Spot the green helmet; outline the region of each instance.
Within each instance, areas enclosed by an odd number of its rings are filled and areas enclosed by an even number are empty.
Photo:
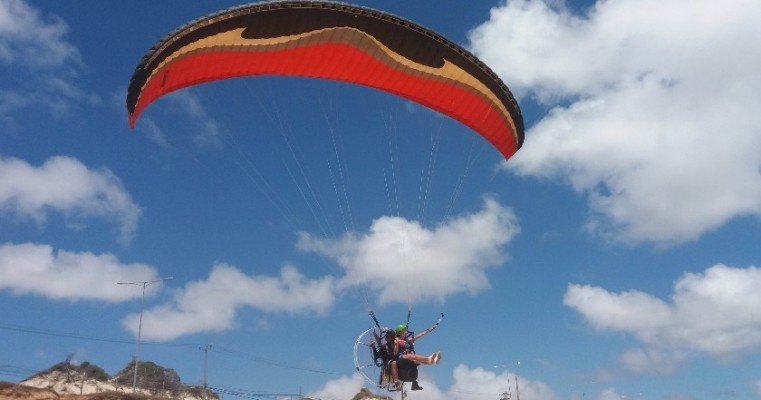
[[[407,328],[406,324],[400,324],[395,328],[395,332],[398,334],[402,332],[403,330],[407,329]]]

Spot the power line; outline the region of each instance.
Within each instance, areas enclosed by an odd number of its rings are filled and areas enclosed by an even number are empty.
[[[40,335],[78,339],[111,343],[134,345],[134,339],[122,339],[88,335],[83,334],[59,331],[15,325],[4,324],[0,323],[0,330],[13,331]],[[200,345],[196,343],[178,343],[172,344],[159,342],[143,341],[142,344],[170,347],[196,347]]]
[[[225,355],[244,359],[255,362],[289,369],[332,375],[341,375],[341,373],[325,370],[303,367],[287,363],[264,358],[241,352],[236,350],[228,349],[218,346],[216,346],[210,349],[212,352]]]
[[[342,375],[337,372],[313,368],[309,368],[256,356],[222,346],[200,345],[196,343],[185,343],[171,344],[156,342],[142,342],[146,345],[172,347],[187,347],[200,348],[206,352],[210,351],[214,353],[226,356],[239,358],[249,361],[289,369],[329,375]],[[129,345],[134,345],[133,339],[123,339],[89,335],[30,327],[0,323],[0,330],[20,332],[24,333],[82,340]],[[300,400],[301,395],[297,393],[274,393],[227,387],[214,386],[209,384],[207,387],[215,392],[241,398],[254,400],[261,399],[292,397]],[[0,376],[5,376],[25,378],[43,371],[9,364],[0,364]]]
[[[83,340],[130,345],[134,345],[134,341],[130,339],[121,339],[67,332],[50,330],[14,325],[4,324],[0,323],[0,330],[14,331],[19,332],[49,336],[77,339]],[[338,372],[311,368],[309,368],[256,356],[236,350],[215,345],[214,347],[209,346],[210,351],[219,354],[239,358],[250,361],[288,369],[298,370],[316,373],[334,375],[342,375]],[[196,348],[208,346],[207,344],[189,343],[178,343],[174,344],[158,342],[143,341],[142,345],[148,345],[166,347],[189,347]]]
[[[8,364],[0,364],[0,376],[8,376],[20,378],[24,378],[35,374],[40,371],[27,367]]]

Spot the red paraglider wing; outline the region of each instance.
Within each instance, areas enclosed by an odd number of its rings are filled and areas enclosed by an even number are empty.
[[[484,64],[463,48],[430,30],[401,18],[372,9],[325,1],[283,1],[247,5],[216,13],[179,28],[162,40],[147,53],[133,74],[127,97],[130,126],[134,125],[141,112],[152,102],[166,93],[200,83],[236,77],[263,75],[289,75],[330,79],[369,86],[401,96],[436,110],[465,124],[485,138],[507,158],[513,155],[523,143],[523,120],[517,103],[503,82]]]

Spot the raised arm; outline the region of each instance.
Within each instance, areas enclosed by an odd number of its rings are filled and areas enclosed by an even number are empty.
[[[434,325],[424,331],[417,334],[412,338],[410,340],[411,343],[413,343],[427,334],[432,332],[437,328],[437,324],[434,324]]]

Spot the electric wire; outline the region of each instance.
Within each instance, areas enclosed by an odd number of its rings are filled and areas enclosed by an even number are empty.
[[[0,324],[0,330],[13,331],[25,333],[90,341],[129,345],[132,346],[136,343],[134,339],[111,338],[107,337],[60,331],[6,324]],[[211,351],[218,354],[242,359],[262,364],[288,369],[331,375],[340,375],[341,373],[334,371],[324,370],[313,368],[308,368],[285,362],[273,360],[248,354],[242,351],[216,345],[211,348]],[[141,345],[164,347],[183,347],[196,349],[204,344],[194,343],[169,343],[148,341],[142,340]]]

